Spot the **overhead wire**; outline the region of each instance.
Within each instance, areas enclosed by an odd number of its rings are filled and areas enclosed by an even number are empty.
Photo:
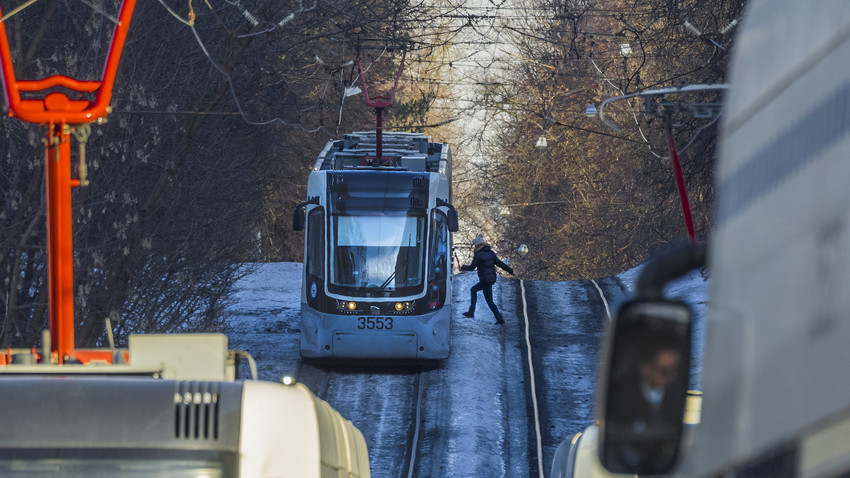
[[[638,128],[641,137],[647,146],[650,153],[659,158],[664,159],[666,158],[658,154],[652,149],[652,144],[644,134],[631,101],[627,101],[631,113]],[[607,76],[598,66],[594,60],[590,58],[592,64],[603,77],[603,80],[616,90],[620,95],[624,95],[624,92],[610,80]]]
[[[106,12],[98,6],[93,4],[87,0],[77,0],[89,7],[94,11],[99,14],[107,18],[113,22],[113,23],[117,24],[119,23],[119,19],[113,15]]]
[[[240,9],[242,16],[247,20],[255,27],[260,25],[260,23],[264,23],[270,27],[260,31],[237,35],[238,38],[243,38],[265,34],[273,31],[278,28],[281,28],[303,13],[311,11],[316,8],[318,4],[318,0],[314,0],[312,6],[305,9],[303,5],[303,0],[298,0],[298,9],[289,13],[277,22],[273,23],[262,21],[254,14],[242,6],[238,0],[224,0],[228,3]]]
[[[486,40],[455,42],[461,44],[493,45],[502,54],[555,71],[560,67],[505,50],[502,46],[501,34],[506,30],[554,45],[567,46],[564,42],[532,34],[541,31],[528,26],[512,26],[507,22],[528,21],[529,15],[503,15],[508,11],[516,12],[549,13],[547,9],[532,7],[493,7],[466,6],[451,9],[443,13],[437,12],[436,18],[466,20],[464,24],[455,27],[456,34],[468,27],[478,37]],[[238,97],[233,78],[214,59],[200,37],[193,20],[182,18],[162,0],[158,0],[169,13],[190,28],[201,50],[215,70],[226,79],[230,93],[243,120],[252,125],[265,125],[277,122],[285,126],[296,127],[306,132],[316,132],[322,130],[324,126],[310,129],[299,123],[290,123],[278,117],[269,120],[255,121],[247,116]],[[242,5],[239,0],[224,0],[236,9],[252,26],[269,25],[260,31],[237,35],[242,38],[269,32],[287,24],[302,13],[311,11],[317,7],[318,0],[313,0],[312,5],[305,8],[302,0],[298,0],[298,8],[291,11],[275,22],[263,20]],[[476,51],[464,60],[433,60],[425,58],[418,59],[419,63],[451,66],[481,68],[491,71],[494,67],[508,71],[516,71],[507,60],[500,58],[490,58],[485,65],[474,58]],[[545,19],[562,20],[573,20],[579,17],[592,16],[607,16],[625,13],[621,10],[589,9],[575,16],[565,14],[545,15]],[[442,79],[421,78],[417,81],[449,86],[495,86],[492,82],[488,84]],[[620,91],[600,68],[594,58],[568,58],[561,61],[578,62],[589,60],[602,77],[604,82]],[[355,88],[358,79],[354,79],[347,88],[342,88],[339,112],[337,116],[337,130],[341,123],[345,99],[350,88]],[[343,81],[343,64],[340,68],[334,69],[325,80],[321,98],[325,96],[333,76],[338,73]],[[654,156],[663,157],[652,151],[652,146],[640,127],[634,108],[629,104],[641,137]],[[419,48],[430,48],[445,45],[424,43],[421,39],[438,34],[420,35]],[[615,38],[617,34],[602,32],[581,32],[582,35],[610,36]],[[595,59],[605,59],[604,53],[615,53],[616,49],[598,51]],[[630,15],[651,15],[652,10],[646,12],[628,11]],[[594,77],[591,75],[570,75],[576,77]],[[315,110],[318,104],[307,108]],[[471,13],[484,10],[484,14]],[[387,51],[385,47],[378,59]],[[461,76],[467,78],[473,76],[468,74]],[[310,80],[315,77],[299,77]],[[317,56],[317,62],[323,61]],[[496,24],[501,19],[502,25]]]
[[[207,58],[212,67],[222,75],[228,84],[229,90],[241,117],[248,124],[260,126],[278,123],[288,127],[296,127],[307,133],[315,133],[320,131],[324,131],[331,136],[333,135],[321,125],[310,130],[299,123],[289,123],[278,117],[267,120],[257,121],[251,120],[246,114],[238,97],[232,77],[222,68],[218,64],[212,57],[199,35],[194,23],[194,14],[190,10],[190,17],[186,19],[182,17],[173,10],[162,0],[158,0],[161,5],[174,17],[189,28],[193,35],[199,47]]]
[[[0,17],[0,23],[4,22],[15,15],[19,13],[28,7],[40,0],[29,0],[22,4]]]

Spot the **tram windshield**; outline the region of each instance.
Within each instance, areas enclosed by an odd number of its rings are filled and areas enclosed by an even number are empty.
[[[424,292],[424,280],[429,184],[428,175],[415,172],[343,171],[328,173],[329,242],[330,250],[328,291],[338,294],[363,297],[399,297],[415,295]]]
[[[424,248],[426,228],[424,216],[376,214],[368,215],[349,214],[332,216],[332,261],[330,286],[338,292],[354,295],[377,297],[389,296],[394,297],[414,294],[422,290],[423,280]]]

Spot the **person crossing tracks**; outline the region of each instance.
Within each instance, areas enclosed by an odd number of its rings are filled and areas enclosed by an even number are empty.
[[[478,270],[479,282],[470,289],[471,297],[469,310],[461,315],[468,317],[474,317],[474,313],[477,300],[477,295],[479,291],[483,292],[484,297],[496,320],[495,325],[501,325],[505,323],[501,313],[493,300],[493,295],[492,288],[497,279],[496,266],[497,266],[514,276],[514,270],[508,265],[501,261],[485,240],[482,234],[478,234],[473,240],[474,254],[471,264],[461,266],[461,270],[468,271]]]

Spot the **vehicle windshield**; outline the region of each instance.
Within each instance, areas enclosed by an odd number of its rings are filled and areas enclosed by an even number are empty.
[[[419,294],[424,291],[424,280],[429,180],[425,173],[366,171],[332,172],[328,174],[329,245],[330,251],[328,288],[330,292],[354,297],[399,297]]]
[[[333,217],[331,285],[339,287],[344,293],[371,296],[395,296],[408,295],[420,291],[423,284],[423,270],[425,226],[425,218],[417,216],[383,215],[350,215]]]

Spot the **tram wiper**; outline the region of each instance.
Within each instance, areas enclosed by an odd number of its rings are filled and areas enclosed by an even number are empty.
[[[396,275],[396,271],[394,271],[381,285],[378,289],[378,292],[382,292],[389,284],[394,278]]]

